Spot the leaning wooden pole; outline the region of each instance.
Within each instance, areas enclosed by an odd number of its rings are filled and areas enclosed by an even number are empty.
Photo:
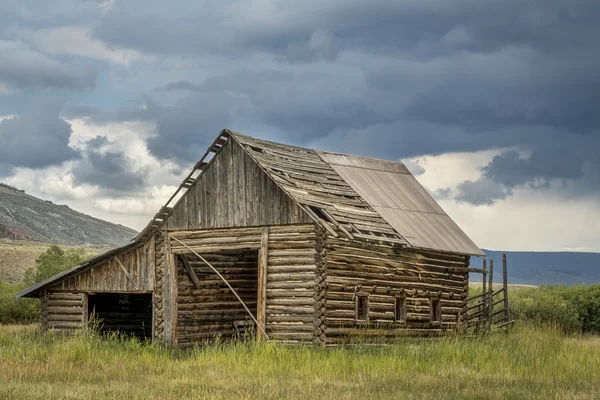
[[[502,253],[502,258],[503,278],[503,282],[504,302],[505,318],[507,323],[510,320],[509,315],[508,291],[507,260],[506,253]],[[506,325],[506,328],[508,332],[508,325]]]
[[[203,257],[186,244],[180,240],[175,237],[169,235],[169,237],[175,240],[181,244],[185,247],[211,268],[228,287],[231,291],[236,297],[245,309],[255,323],[258,328],[263,334],[265,339],[270,340],[267,334],[261,325],[237,293],[229,283],[218,271],[218,270]]]
[[[488,308],[489,306],[488,316],[489,320],[488,321],[488,329],[490,333],[492,329],[493,311],[493,259],[490,259],[489,268],[489,283]]]

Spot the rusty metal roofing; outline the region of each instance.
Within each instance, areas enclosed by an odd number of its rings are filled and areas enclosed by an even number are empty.
[[[485,255],[477,246],[444,211],[414,177],[402,163],[323,152],[317,152],[367,203],[413,247],[438,250],[480,256]]]

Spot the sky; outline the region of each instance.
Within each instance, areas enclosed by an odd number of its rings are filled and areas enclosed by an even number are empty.
[[[313,148],[403,161],[457,223],[482,248],[505,250],[555,250],[600,251],[600,2],[593,0],[379,0],[279,1],[273,0],[173,1],[139,0],[6,0],[0,2],[0,180],[38,196],[103,219],[141,229],[167,199],[223,127],[264,139]]]

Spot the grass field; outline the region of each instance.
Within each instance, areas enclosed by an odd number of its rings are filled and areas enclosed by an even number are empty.
[[[567,337],[553,329],[518,326],[507,336],[501,333],[484,338],[471,339],[447,338],[431,340],[404,339],[389,347],[358,347],[329,349],[301,348],[284,348],[272,345],[258,344],[209,346],[188,351],[169,350],[156,345],[143,345],[135,341],[101,340],[93,336],[61,337],[37,334],[37,326],[0,326],[0,399],[169,399],[173,398],[262,399],[434,399],[600,399],[600,336]]]

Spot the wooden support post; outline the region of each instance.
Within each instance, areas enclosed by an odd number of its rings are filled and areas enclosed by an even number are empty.
[[[180,258],[186,270],[192,281],[197,289],[201,289],[201,285],[199,280],[193,269],[190,264],[189,261],[185,255],[179,255]]]
[[[486,307],[486,303],[487,297],[486,293],[487,277],[487,261],[485,256],[482,261],[483,266],[482,267],[482,296],[479,301],[481,305],[478,308],[478,312],[482,312],[480,315],[484,314],[484,311]],[[481,317],[477,318],[477,322],[476,329],[478,335],[481,330]]]
[[[502,257],[503,279],[504,301],[505,317],[506,321],[509,321],[509,314],[508,291],[508,287],[507,266],[507,262],[506,253],[502,253]],[[508,324],[506,328],[508,332]]]
[[[176,333],[177,329],[176,325],[177,319],[177,261],[171,250],[171,244],[167,232],[164,233],[165,247],[165,260],[164,264],[165,272],[165,327],[164,338],[166,344],[174,346],[176,345]]]
[[[493,290],[493,259],[491,259],[489,265],[489,291],[488,302],[489,312],[488,319],[489,317],[488,325],[488,329],[491,333],[492,327],[492,323],[493,317],[492,319],[493,309],[493,296],[492,298]]]
[[[258,277],[257,300],[257,320],[259,325],[259,329],[257,329],[257,336],[258,340],[265,340],[265,336],[263,332],[266,330],[266,301],[267,303],[266,295],[267,277],[268,255],[269,227],[262,227],[261,246],[259,250],[258,265]]]
[[[83,314],[83,318],[82,325],[83,323],[82,329],[87,330],[87,329],[89,325],[89,302],[88,293],[82,293],[82,302]]]

